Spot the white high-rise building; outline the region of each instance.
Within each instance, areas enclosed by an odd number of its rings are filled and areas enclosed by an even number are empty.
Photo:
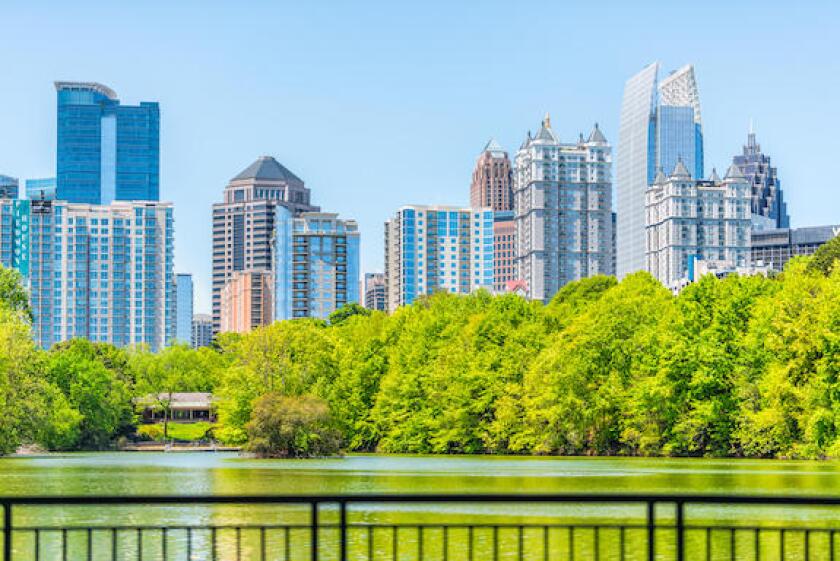
[[[678,161],[670,177],[659,171],[646,194],[646,269],[669,288],[676,289],[695,277],[693,269],[697,262],[713,263],[716,269],[741,269],[750,266],[751,228],[751,186],[735,165],[731,166],[722,181],[714,171],[708,180],[694,180],[683,162]]]
[[[687,65],[658,81],[660,63],[654,62],[626,82],[622,104],[616,159],[617,228],[616,237],[616,272],[619,277],[645,268],[645,194],[658,169],[673,170],[679,159],[694,177],[704,177],[703,134],[698,90],[693,66]]]
[[[582,135],[576,144],[562,144],[551,128],[547,115],[535,137],[529,134],[516,156],[514,170],[515,258],[518,279],[525,282],[527,298],[548,301],[564,284],[597,274],[612,274],[611,163],[611,148],[596,124],[587,140]]]
[[[385,266],[386,304],[389,312],[403,305],[411,304],[417,297],[437,291],[467,294],[479,289],[492,290],[494,274],[493,260],[494,228],[494,214],[491,208],[474,209],[445,206],[412,205],[401,207],[393,217],[385,223]]]

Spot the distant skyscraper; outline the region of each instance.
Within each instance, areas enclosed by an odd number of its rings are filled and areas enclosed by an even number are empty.
[[[470,193],[470,204],[472,208],[490,208],[496,211],[512,211],[513,198],[512,191],[512,169],[508,155],[495,140],[491,139],[486,145],[478,158],[473,172]]]
[[[751,225],[749,184],[735,165],[731,166],[724,179],[720,179],[714,171],[708,180],[694,180],[687,169],[679,159],[670,177],[659,171],[647,192],[646,203],[646,254],[647,270],[668,287],[674,289],[693,278],[692,267],[696,261],[715,262],[717,270],[750,267],[750,235]]]
[[[362,291],[360,295],[364,300],[364,306],[369,309],[373,310],[386,311],[386,305],[385,277],[384,273],[366,273],[363,280]]]
[[[114,90],[97,83],[55,82],[58,101],[57,118],[57,199],[75,203],[108,204],[116,200],[142,200],[155,201],[159,199],[159,108],[156,102],[142,102],[137,106],[121,105]]]
[[[781,272],[789,260],[794,257],[811,255],[823,244],[840,235],[840,225],[796,228],[778,228],[763,230],[752,230],[751,235],[751,253],[753,264],[769,266],[773,270]]]
[[[495,293],[500,294],[507,291],[510,282],[516,279],[515,238],[515,224],[513,211],[496,211],[494,215],[494,278],[493,287]]]
[[[218,332],[221,326],[222,290],[235,271],[272,271],[272,248],[271,239],[274,232],[275,209],[280,206],[290,209],[295,214],[306,211],[319,211],[318,207],[310,205],[310,191],[298,177],[270,156],[262,156],[230,181],[224,192],[224,202],[213,204],[212,310],[214,332]]]
[[[221,300],[221,311],[220,332],[227,332],[246,333],[255,328],[268,325],[272,322],[272,275],[270,271],[236,271],[226,283],[222,291]]]
[[[180,273],[176,275],[176,321],[175,342],[190,345],[192,338],[193,306],[193,299],[194,295],[192,274]]]
[[[44,178],[42,179],[29,179],[25,181],[26,195],[29,200],[54,200],[56,197],[56,178]]]
[[[419,296],[442,290],[462,294],[467,294],[479,289],[493,290],[493,210],[488,208],[477,209],[442,206],[412,205],[401,207],[393,217],[385,223],[385,274],[388,311],[393,311],[401,306],[410,304]]]
[[[274,248],[274,319],[279,320],[308,317],[313,317],[325,319],[334,311],[349,303],[359,303],[359,233],[356,221],[339,219],[337,213],[305,212],[295,217],[290,210],[284,207],[276,207]]]
[[[648,187],[653,181],[658,169],[673,170],[679,158],[694,177],[704,177],[704,162],[703,137],[699,97],[693,66],[688,65],[674,72],[657,85],[660,65],[656,61],[626,82],[622,104],[616,162],[617,222],[616,242],[617,248],[616,265],[618,277],[645,268],[645,195]]]
[[[743,154],[734,156],[733,162],[747,179],[751,185],[752,200],[751,207],[753,216],[762,216],[770,219],[774,228],[789,228],[790,222],[788,214],[776,168],[772,166],[770,157],[762,153],[760,145],[756,141],[755,133],[751,130],[749,131],[747,143],[743,148]]]
[[[14,199],[18,197],[19,191],[19,182],[17,178],[4,175],[0,175],[0,198]]]
[[[596,124],[587,140],[581,136],[576,144],[563,144],[554,133],[547,115],[537,134],[533,137],[529,134],[516,155],[514,174],[514,199],[517,278],[525,282],[527,298],[548,301],[565,284],[585,277],[612,273],[611,238],[611,159],[610,146]]]
[[[192,323],[192,335],[191,342],[193,348],[197,348],[210,346],[212,344],[213,334],[212,317],[208,314],[195,314]]]
[[[29,288],[33,314],[33,336],[44,347],[75,337],[122,346],[146,343],[154,352],[164,347],[175,336],[175,281],[173,269],[174,228],[171,203],[157,202],[115,202],[110,205],[73,204],[62,201],[18,200],[0,200],[0,213],[4,224],[11,224],[10,233],[0,236],[0,253],[4,266],[11,266],[21,272]]]

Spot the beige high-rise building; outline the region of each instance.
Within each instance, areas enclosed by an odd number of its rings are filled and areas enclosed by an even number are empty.
[[[295,215],[310,211],[319,211],[319,207],[310,204],[310,190],[306,188],[302,180],[270,156],[262,156],[231,180],[224,191],[224,202],[213,205],[212,308],[214,333],[221,330],[222,293],[226,284],[236,271],[259,271],[272,272],[272,249],[271,240],[274,229],[275,211],[278,206],[286,207]]]
[[[229,332],[246,333],[254,328],[270,324],[272,320],[272,276],[270,272],[264,271],[236,271],[225,285],[221,295],[221,303],[220,332]]]

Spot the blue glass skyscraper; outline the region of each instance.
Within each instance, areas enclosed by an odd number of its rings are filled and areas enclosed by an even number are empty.
[[[191,345],[192,338],[193,316],[193,303],[194,295],[192,275],[187,273],[178,273],[176,276],[176,311],[175,342],[182,344]]]
[[[156,102],[142,102],[137,106],[121,105],[115,92],[108,87],[95,83],[56,82],[57,98],[57,199],[73,203],[108,204],[115,200],[159,200],[159,108]]]

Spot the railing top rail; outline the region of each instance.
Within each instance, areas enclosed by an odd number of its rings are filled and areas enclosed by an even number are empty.
[[[585,502],[590,503],[649,503],[653,502],[693,504],[794,505],[840,505],[840,496],[792,496],[673,494],[334,494],[312,494],[308,495],[156,495],[60,496],[0,496],[0,504],[25,505],[123,505],[156,504],[160,505],[193,503],[198,504],[259,504],[332,503],[418,503],[451,502],[468,503],[483,502],[514,503],[518,502],[563,503]]]

